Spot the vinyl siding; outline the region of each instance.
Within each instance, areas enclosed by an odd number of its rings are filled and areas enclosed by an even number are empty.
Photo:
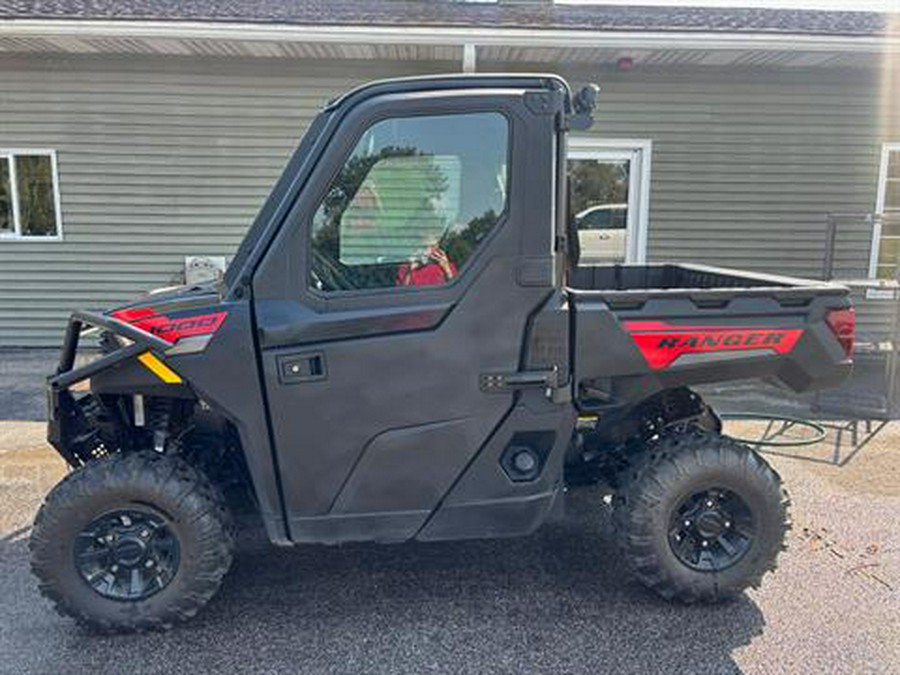
[[[0,59],[0,147],[57,149],[64,238],[59,242],[0,241],[0,346],[57,345],[69,310],[108,307],[156,287],[179,282],[185,255],[231,255],[313,116],[328,99],[360,83],[381,77],[435,72],[459,67],[457,63],[336,63],[251,60],[147,59]]]
[[[105,308],[149,289],[178,281],[185,255],[231,255],[307,124],[325,100],[365,80],[398,75],[458,70],[459,63],[327,62],[122,57],[47,59],[0,57],[0,147],[55,148],[58,156],[64,239],[59,242],[0,241],[0,345],[58,345],[67,312],[75,308]],[[871,211],[874,206],[881,141],[900,140],[895,108],[886,113],[880,99],[881,79],[877,68],[851,71],[702,69],[686,70],[637,69],[630,72],[559,68],[572,82],[597,81],[602,87],[594,135],[653,140],[648,257],[652,260],[693,261],[804,276],[820,273],[827,211]],[[859,276],[868,260],[869,233],[858,229],[842,234],[837,274]],[[479,64],[481,70],[538,69],[527,64]]]

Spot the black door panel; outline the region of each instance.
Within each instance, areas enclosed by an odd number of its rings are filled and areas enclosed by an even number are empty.
[[[515,269],[510,259],[495,259],[483,276],[486,287],[516,289],[512,294],[473,293],[464,297],[436,330],[338,341],[319,345],[327,361],[328,379],[288,387],[278,382],[278,359],[296,350],[265,350],[264,357],[272,418],[288,513],[300,515],[327,514],[349,474],[377,437],[402,427],[420,430],[420,453],[438,452],[429,441],[432,425],[465,418],[471,443],[455,450],[462,458],[461,469],[512,405],[512,394],[485,394],[480,390],[479,375],[486,371],[514,371],[518,369],[522,336],[529,312],[546,298],[547,290],[512,285]],[[439,484],[447,483],[447,478],[437,477]],[[518,305],[523,311],[509,311]]]
[[[469,458],[467,450],[477,445],[484,431],[468,417],[385,431],[373,439],[364,449],[362,455],[339,494],[332,509],[333,513],[349,513],[407,512],[421,510],[424,504],[434,504],[444,495],[455,477],[462,471]]]
[[[315,312],[296,301],[263,301],[258,303],[258,313],[260,340],[262,348],[272,348],[337,340],[432,329],[439,325],[452,307],[449,302],[395,307],[385,307],[328,312]]]

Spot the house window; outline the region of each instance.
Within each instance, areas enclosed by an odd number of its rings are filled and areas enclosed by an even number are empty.
[[[882,279],[893,279],[900,264],[900,143],[890,143],[883,146],[877,195],[876,212],[882,216],[876,225],[873,247],[871,276]]]
[[[606,139],[573,136],[568,141],[568,161],[569,213],[577,228],[580,253],[579,260],[582,265],[601,265],[613,263],[639,263],[645,261],[647,234],[652,141],[648,140]]]
[[[60,215],[56,157],[55,152],[43,150],[20,150],[10,151],[0,150],[0,239],[58,239],[61,235]]]

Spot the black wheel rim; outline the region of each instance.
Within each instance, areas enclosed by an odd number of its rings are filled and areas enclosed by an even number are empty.
[[[675,556],[684,564],[694,570],[714,572],[723,570],[737,563],[751,547],[755,534],[752,512],[744,500],[734,492],[726,489],[713,488],[694,493],[682,501],[672,514],[669,524],[669,544]]]
[[[109,512],[95,519],[79,533],[74,550],[75,564],[79,573],[88,585],[101,596],[115,600],[136,601],[148,598],[162,590],[172,581],[178,569],[180,553],[179,541],[161,515],[147,510],[131,508]]]

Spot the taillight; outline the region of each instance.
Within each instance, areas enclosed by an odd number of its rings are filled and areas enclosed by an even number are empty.
[[[852,356],[854,343],[856,321],[855,318],[855,310],[852,308],[834,309],[827,312],[825,319],[827,324],[843,348],[845,353],[848,358]]]

